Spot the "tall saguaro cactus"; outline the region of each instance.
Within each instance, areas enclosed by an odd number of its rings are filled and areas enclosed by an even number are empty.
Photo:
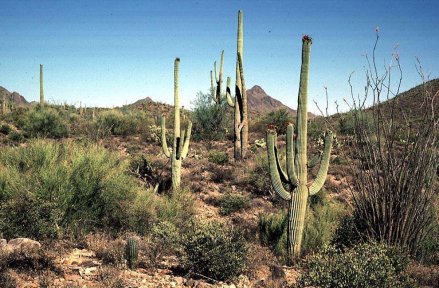
[[[165,118],[166,117],[162,116],[161,121],[161,136],[162,148],[165,155],[169,158],[171,158],[171,163],[172,185],[174,191],[178,191],[180,187],[181,171],[181,164],[183,159],[187,156],[189,149],[190,136],[191,136],[192,123],[189,120],[187,130],[180,130],[180,108],[179,85],[179,67],[180,59],[176,57],[174,64],[174,136],[172,153],[168,147],[166,137]]]
[[[43,79],[43,66],[44,65],[40,64],[40,105],[43,106],[45,102],[44,98],[44,94]]]
[[[310,51],[312,40],[309,36],[304,36],[302,40],[302,59],[300,79],[300,84],[298,96],[297,127],[297,136],[294,140],[294,127],[291,123],[287,125],[286,146],[286,165],[287,171],[285,173],[280,163],[276,143],[277,136],[275,127],[269,127],[267,134],[267,147],[271,181],[275,191],[281,198],[289,202],[288,214],[287,243],[288,265],[292,265],[293,259],[300,256],[306,211],[308,204],[308,197],[317,193],[323,186],[326,179],[329,163],[332,144],[333,136],[331,131],[327,131],[325,137],[324,149],[319,170],[316,179],[312,182],[308,182],[307,173],[307,109],[308,87],[308,75],[309,69]]]
[[[229,105],[235,108],[234,129],[234,159],[241,159],[246,157],[248,144],[248,119],[247,98],[244,78],[243,63],[243,12],[240,10],[238,14],[237,50],[236,74],[235,95],[234,101],[231,96],[230,81],[230,77],[227,78],[226,98]]]
[[[214,72],[210,70],[211,82],[211,94],[213,98],[214,96],[215,102],[219,105],[221,105],[221,101],[222,101],[221,97],[222,93],[223,75],[224,57],[224,50],[222,50],[221,55],[221,59],[219,72],[217,72],[216,60],[214,63]],[[214,83],[214,81],[216,83],[216,87]]]

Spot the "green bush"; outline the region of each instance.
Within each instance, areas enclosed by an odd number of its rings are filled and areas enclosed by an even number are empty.
[[[218,198],[217,202],[220,208],[220,214],[223,215],[228,215],[246,208],[249,206],[250,199],[246,196],[228,193]]]
[[[347,135],[355,135],[355,129],[360,129],[366,131],[371,131],[373,124],[373,119],[371,114],[366,112],[360,111],[353,111],[341,115],[339,119],[339,130],[342,134]],[[354,126],[358,126],[357,128]]]
[[[126,136],[141,133],[147,130],[148,123],[150,123],[150,119],[147,119],[146,115],[138,111],[131,111],[127,109],[123,111],[114,109],[110,110],[104,111],[98,114],[96,125],[100,130],[105,131],[109,131],[111,134],[119,136]]]
[[[330,244],[337,228],[340,219],[345,212],[340,203],[330,202],[324,192],[320,192],[312,197],[313,201],[310,202],[310,207],[307,211],[302,247],[302,253],[305,254],[319,250],[325,245]],[[286,257],[287,210],[276,214],[268,215],[261,215],[259,219],[259,236],[262,243],[270,247],[276,256],[285,261]]]
[[[19,142],[23,142],[24,138],[24,135],[22,133],[15,131],[11,131],[13,132],[9,133],[8,137],[11,141],[21,143]]]
[[[280,109],[275,111],[271,111],[264,115],[260,118],[255,125],[257,128],[258,132],[265,132],[268,125],[274,125],[276,128],[277,133],[280,135],[286,134],[286,125],[287,123],[291,123],[293,122],[293,118],[286,109],[282,108]]]
[[[228,158],[228,154],[225,152],[214,150],[209,152],[208,157],[209,162],[211,162],[215,164],[220,165],[228,164],[229,160]]]
[[[326,287],[330,288],[357,287],[386,287],[390,288],[397,287],[417,287],[414,281],[407,276],[405,272],[409,262],[407,258],[399,250],[380,244],[361,244],[351,249],[344,251],[339,250],[333,247],[327,247],[317,254],[312,255],[306,258],[302,264],[303,272],[298,280],[297,287]]]
[[[12,128],[7,124],[2,124],[0,127],[0,133],[7,135],[12,131]]]
[[[271,180],[269,173],[269,166],[268,161],[267,154],[265,151],[256,155],[255,160],[255,164],[254,168],[250,171],[249,176],[249,183],[253,192],[256,194],[263,195],[271,194],[272,189],[272,185]]]
[[[49,107],[37,107],[37,108],[30,110],[24,115],[23,119],[20,119],[19,124],[22,128],[24,132],[27,136],[32,138],[36,137],[57,138],[61,138],[69,136],[69,127],[66,121],[60,114],[56,109]]]
[[[128,162],[120,159],[117,153],[112,153],[98,146],[85,144],[81,145],[69,142],[62,144],[58,144],[52,141],[37,140],[32,142],[26,147],[5,149],[0,156],[0,229],[6,238],[19,237],[31,237],[40,239],[46,237],[56,237],[68,231],[78,232],[97,229],[118,230],[129,227],[130,209],[141,188],[135,178],[127,174]]]
[[[217,105],[212,99],[210,95],[199,92],[195,101],[192,116],[193,127],[192,131],[194,140],[222,140],[226,137],[227,133],[233,129],[233,121],[230,116],[232,110],[224,100],[221,105]]]
[[[182,238],[182,246],[183,250],[182,259],[183,266],[188,270],[219,280],[228,280],[240,274],[245,267],[245,263],[248,249],[243,233],[241,231],[217,222],[210,222],[194,224],[190,229],[188,229]]]

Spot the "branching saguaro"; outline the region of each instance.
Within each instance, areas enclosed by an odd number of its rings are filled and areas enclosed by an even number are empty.
[[[221,61],[220,65],[219,74],[217,71],[216,60],[214,63],[214,73],[212,70],[210,71],[211,81],[211,96],[215,101],[218,105],[221,105],[222,99],[222,94],[223,76],[224,56],[224,49],[221,53]]]
[[[366,236],[380,242],[399,246],[411,253],[415,253],[419,243],[427,234],[429,226],[432,222],[434,199],[438,195],[437,184],[438,179],[437,171],[439,155],[439,106],[436,102],[439,98],[439,84],[426,81],[421,69],[418,70],[424,83],[421,88],[408,94],[413,102],[399,102],[404,100],[397,96],[402,80],[402,71],[398,54],[394,53],[392,61],[382,72],[377,68],[375,53],[379,38],[377,33],[372,59],[366,58],[368,66],[366,73],[366,81],[364,99],[360,99],[351,92],[352,102],[351,108],[354,116],[354,145],[350,154],[354,155],[358,162],[351,164],[351,170],[354,176],[352,185],[355,213],[364,223]],[[365,114],[372,119],[366,130],[364,123]],[[364,105],[366,99],[372,99],[372,106],[366,109]]]
[[[246,158],[248,146],[248,116],[247,99],[243,67],[243,12],[240,10],[238,14],[237,50],[236,75],[235,94],[234,101],[231,95],[230,83],[231,81],[229,76],[227,79],[226,98],[229,105],[235,109],[234,116],[234,159],[241,159]]]
[[[161,138],[163,153],[169,158],[171,158],[171,165],[172,185],[173,191],[177,191],[180,189],[181,175],[181,168],[182,160],[187,156],[189,149],[190,135],[191,137],[192,122],[188,122],[187,130],[181,129],[180,131],[180,108],[179,85],[179,67],[180,59],[176,57],[174,64],[174,138],[172,152],[168,147],[166,138],[165,117],[162,115],[161,122]]]
[[[278,158],[278,150],[276,146],[277,133],[275,127],[269,127],[267,134],[267,147],[271,181],[275,191],[282,199],[289,202],[288,215],[287,238],[287,253],[288,265],[292,264],[294,260],[300,256],[305,221],[306,211],[308,204],[308,197],[315,194],[321,190],[326,179],[329,164],[331,148],[332,148],[333,135],[331,131],[327,131],[325,137],[324,149],[319,170],[316,178],[313,183],[308,183],[307,168],[307,116],[308,79],[310,51],[312,40],[309,36],[304,36],[302,40],[302,59],[299,90],[298,97],[297,124],[297,136],[294,140],[294,127],[291,123],[287,125],[287,132],[286,139],[287,143],[286,152],[286,173],[283,169]]]

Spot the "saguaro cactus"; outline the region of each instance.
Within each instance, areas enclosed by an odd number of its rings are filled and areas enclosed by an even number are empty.
[[[125,248],[125,257],[127,261],[128,267],[131,269],[135,268],[135,264],[138,258],[138,247],[136,239],[135,239],[131,237],[129,238],[128,239]]]
[[[174,64],[174,137],[172,153],[168,147],[166,139],[165,117],[162,115],[161,122],[161,136],[162,148],[165,155],[169,158],[171,158],[171,163],[172,185],[174,191],[178,191],[180,187],[181,171],[181,165],[182,161],[188,154],[192,125],[192,124],[189,120],[187,130],[186,132],[184,129],[180,130],[180,108],[179,85],[178,81],[179,75],[179,67],[180,59],[176,57]]]
[[[227,78],[226,98],[229,105],[235,108],[234,131],[234,159],[241,159],[246,157],[248,142],[248,119],[247,98],[244,78],[243,63],[243,12],[240,10],[238,14],[237,50],[236,74],[235,95],[234,101],[231,96],[230,82],[230,77]]]
[[[304,36],[302,40],[302,59],[298,100],[297,123],[297,136],[294,140],[294,127],[291,123],[287,125],[286,146],[286,164],[287,172],[285,173],[280,163],[278,156],[278,150],[276,146],[276,140],[277,136],[275,127],[269,127],[267,131],[267,147],[271,181],[275,191],[281,198],[289,202],[288,214],[287,243],[288,265],[292,265],[293,259],[300,256],[302,240],[308,197],[317,193],[322,187],[326,179],[328,169],[333,138],[332,131],[327,131],[325,137],[325,145],[318,174],[314,182],[309,183],[307,177],[307,108],[308,86],[308,77],[310,54],[310,48],[313,40],[308,36]]]
[[[222,50],[221,55],[221,61],[220,66],[219,73],[217,72],[216,61],[214,63],[214,70],[215,80],[213,77],[213,71],[210,71],[211,81],[211,94],[213,98],[214,96],[215,102],[219,105],[221,105],[221,101],[222,101],[221,97],[222,93],[223,75],[224,57],[224,50]],[[216,82],[216,87],[214,83],[214,82]]]
[[[43,66],[44,65],[40,64],[40,105],[43,106],[45,102],[44,98],[44,94],[43,79]]]

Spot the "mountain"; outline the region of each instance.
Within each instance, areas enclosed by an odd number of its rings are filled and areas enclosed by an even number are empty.
[[[247,90],[247,98],[250,116],[255,116],[262,115],[269,112],[274,111],[281,109],[285,109],[293,116],[297,115],[297,111],[285,105],[281,102],[279,100],[275,99],[267,94],[260,86],[256,85]],[[312,118],[315,116],[311,113],[307,113],[310,118]]]
[[[0,86],[0,100],[2,100],[5,95],[6,100],[9,101],[14,102],[17,106],[24,105],[28,105],[29,103],[23,96],[16,92],[10,92],[6,89],[4,87]]]

